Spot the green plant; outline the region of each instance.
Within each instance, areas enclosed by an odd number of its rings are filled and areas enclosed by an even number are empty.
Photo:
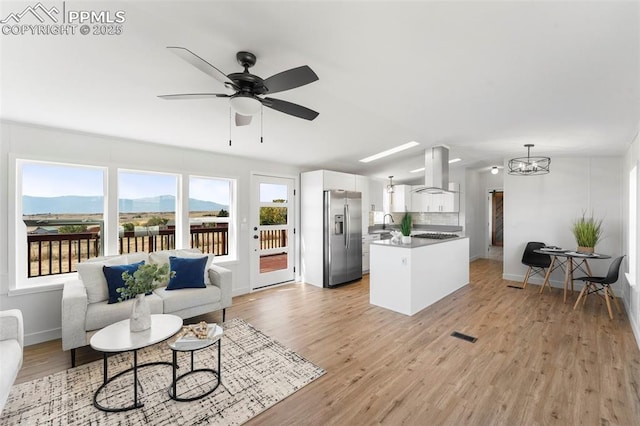
[[[86,225],[63,225],[58,228],[58,233],[62,234],[79,233],[86,232],[88,228],[87,227]]]
[[[406,212],[400,224],[400,229],[403,236],[410,236],[412,225],[412,218],[410,214]]]
[[[143,294],[151,291],[156,288],[158,282],[165,281],[175,275],[175,272],[169,270],[169,264],[166,263],[161,266],[154,264],[147,264],[141,265],[132,275],[127,272],[123,272],[122,276],[125,286],[116,290],[120,295],[118,300],[121,301],[134,297],[138,294]]]
[[[149,218],[146,224],[146,226],[162,226],[167,224],[168,223],[168,219],[157,216],[152,216],[154,217]]]
[[[602,235],[602,219],[595,219],[593,216],[587,217],[585,212],[583,212],[582,217],[573,222],[572,232],[579,247],[594,247],[600,239]]]

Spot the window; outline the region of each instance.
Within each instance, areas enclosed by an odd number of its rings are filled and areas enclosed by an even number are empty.
[[[628,261],[629,269],[627,278],[630,284],[634,286],[638,283],[637,267],[638,245],[638,200],[637,196],[638,192],[638,167],[637,165],[631,169],[629,177],[629,224],[628,247]]]
[[[75,272],[77,263],[88,258],[100,256],[103,251],[103,229],[105,205],[104,192],[105,169],[96,167],[87,167],[65,164],[18,160],[16,164],[18,177],[16,211],[16,263],[15,267],[20,282],[27,278],[27,284],[37,284],[45,277]]]
[[[191,248],[197,248],[206,253],[212,253],[218,256],[230,256],[235,252],[232,235],[235,235],[232,219],[235,215],[233,203],[234,181],[228,179],[200,177],[191,176],[189,180],[189,208],[190,244]]]
[[[118,171],[119,253],[125,253],[171,249],[175,248],[176,213],[178,180],[177,175],[134,171]]]
[[[77,263],[94,257],[124,253],[181,248],[190,246],[219,256],[222,261],[236,259],[237,235],[235,227],[236,183],[234,179],[203,177],[135,170],[117,170],[117,187],[108,187],[110,169],[103,167],[47,162],[15,158],[14,185],[10,186],[16,207],[10,211],[11,221],[16,225],[11,227],[9,237],[15,246],[9,253],[10,261],[11,289],[32,289],[61,283],[69,279],[68,274],[75,273]],[[183,179],[188,179],[188,190],[191,195],[188,203],[182,200]],[[118,217],[108,216],[109,212],[117,212]],[[182,233],[191,228],[189,237]]]

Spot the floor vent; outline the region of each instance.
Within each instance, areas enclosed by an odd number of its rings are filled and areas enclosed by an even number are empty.
[[[513,288],[521,290],[523,289],[523,287],[512,285],[508,285],[507,287]]]
[[[450,335],[457,338],[458,338],[474,343],[478,340],[476,339],[478,338],[471,336],[461,333],[455,331]]]

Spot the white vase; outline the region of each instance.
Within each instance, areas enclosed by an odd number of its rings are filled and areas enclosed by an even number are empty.
[[[411,236],[402,236],[402,244],[411,244]]]
[[[135,299],[133,304],[132,311],[130,319],[130,332],[140,332],[149,329],[151,325],[150,308],[144,293],[142,293],[137,295]]]

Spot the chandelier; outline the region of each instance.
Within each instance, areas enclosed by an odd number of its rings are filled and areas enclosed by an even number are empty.
[[[509,160],[508,167],[508,174],[515,175],[529,176],[530,175],[539,175],[548,174],[550,171],[550,158],[546,157],[530,156],[530,149],[535,145],[531,144],[527,144],[523,145],[527,148],[527,157],[520,157]]]

